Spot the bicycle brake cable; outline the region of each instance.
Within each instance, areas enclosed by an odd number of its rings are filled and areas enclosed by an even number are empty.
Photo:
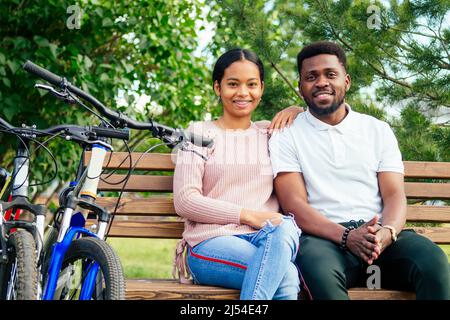
[[[129,173],[128,178],[124,184],[123,185],[121,190],[113,212],[111,216],[111,220],[109,224],[108,228],[105,234],[105,240],[106,240],[110,230],[112,226],[113,221],[121,199],[126,185],[129,179],[129,177],[135,169],[141,158],[146,154],[150,152],[156,148],[163,145],[168,145],[165,143],[160,143],[150,147],[149,149],[142,153],[138,159],[136,161],[134,165],[130,170]]]

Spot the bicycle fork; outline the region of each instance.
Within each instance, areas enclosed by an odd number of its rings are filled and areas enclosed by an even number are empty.
[[[53,246],[52,258],[48,272],[48,279],[44,291],[43,300],[51,300],[54,298],[58,283],[59,275],[61,271],[63,260],[74,238],[78,238],[82,235],[104,239],[109,217],[108,212],[94,203],[103,163],[107,150],[103,145],[94,145],[92,149],[92,157],[87,169],[85,171],[86,176],[83,185],[77,185],[71,195],[69,195],[66,207],[64,211],[61,225],[57,241]],[[86,276],[83,280],[79,300],[86,300],[91,298],[95,286],[95,282],[99,269],[99,265],[94,261],[86,272]],[[74,213],[77,206],[88,211],[92,211],[96,213],[99,218],[99,226],[96,234],[88,230],[84,227],[87,215],[80,212]],[[79,193],[81,197],[75,197]]]

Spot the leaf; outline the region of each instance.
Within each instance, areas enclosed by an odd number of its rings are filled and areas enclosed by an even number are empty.
[[[100,64],[99,67],[109,69],[113,69],[113,66],[109,64]]]
[[[126,71],[126,73],[129,73],[133,71],[133,69],[134,69],[132,65],[127,63],[128,62],[122,61],[122,64]]]
[[[3,55],[0,51],[0,64],[3,64],[1,65],[5,64],[6,59],[4,55],[4,53]]]
[[[45,38],[40,36],[34,36],[33,39],[38,46],[43,47],[48,47],[50,45],[49,41]]]
[[[102,73],[100,77],[100,81],[105,82],[109,80],[109,78],[108,74],[104,73]]]
[[[49,46],[49,48],[53,58],[54,59],[56,60],[57,58],[57,52],[58,46],[52,43]]]
[[[84,65],[87,70],[89,70],[93,64],[92,60],[87,56],[84,56]]]
[[[5,77],[1,80],[3,80],[3,82],[5,85],[6,86],[10,88],[11,86],[11,80],[10,82],[9,78]]]
[[[37,90],[40,96],[42,97],[49,93],[49,91],[45,90]]]
[[[100,17],[103,17],[103,12],[102,8],[99,7],[94,10],[96,14]]]
[[[2,111],[8,121],[11,121],[14,115],[17,113],[18,109],[15,107],[13,99],[12,99],[8,97],[8,98],[5,99],[4,102],[6,106],[3,107]]]
[[[106,19],[105,17],[102,21],[102,26],[105,27],[109,27],[113,25],[113,21],[108,17]]]
[[[19,64],[18,63],[14,61],[9,60],[8,59],[7,64],[9,67],[12,73],[15,74],[19,68]]]

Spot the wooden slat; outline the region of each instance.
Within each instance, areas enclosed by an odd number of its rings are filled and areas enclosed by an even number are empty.
[[[181,221],[154,221],[132,220],[122,221],[124,220],[114,220],[109,236],[113,237],[150,238],[181,238],[184,227],[184,223]],[[450,228],[444,227],[412,227],[416,232],[428,238],[438,244],[450,244]]]
[[[450,183],[432,183],[410,182],[405,182],[405,191],[408,198],[413,199],[438,199],[445,200],[450,199]],[[173,176],[161,176],[139,175],[131,175],[131,176],[126,185],[125,191],[135,192],[136,191],[162,191],[171,192],[173,189]],[[101,175],[109,182],[100,181],[99,186],[99,190],[110,191],[117,191],[121,190],[123,184],[116,185],[107,183],[116,183],[123,180],[126,175],[116,174],[109,177],[106,175]]]
[[[434,206],[412,205],[407,206],[407,221],[422,222],[428,222],[449,223],[450,221],[450,206]]]
[[[380,289],[382,290],[370,290],[366,288],[353,288],[348,291],[351,300],[415,300],[415,293],[413,292],[390,290]]]
[[[432,241],[438,244],[450,244],[450,228],[444,227],[413,227],[413,228],[417,233],[422,235],[428,238]]]
[[[175,221],[143,221],[135,220],[129,221],[117,220],[115,219],[109,233],[109,237],[141,238],[155,238],[176,239],[181,238],[184,228],[183,222]]]
[[[421,178],[444,179],[450,179],[450,162],[432,162],[410,161],[404,161],[405,171],[405,178]]]
[[[135,170],[164,170],[173,171],[175,166],[170,154],[153,153],[149,153],[142,155],[142,153],[132,153],[131,160],[132,158],[132,163],[131,167],[133,167],[138,160]],[[104,161],[104,168],[111,169],[122,169],[126,170],[130,168],[130,160],[128,157],[129,153],[125,152],[113,152],[111,157],[111,153],[107,154]],[[86,152],[83,160],[85,165],[88,162],[91,156],[91,152]]]
[[[189,284],[179,284],[176,280],[156,279],[128,279],[126,282],[126,299],[133,300],[206,300],[225,300],[235,300],[239,299],[239,290],[218,287]],[[391,290],[371,290],[364,288],[353,288],[348,291],[351,300],[401,300],[414,299],[416,295],[412,292],[406,292]]]
[[[153,197],[138,199],[126,198],[122,198],[115,214],[119,216],[125,215],[146,216],[160,215],[169,216],[177,216],[173,203],[173,198],[168,196],[151,196]],[[106,207],[108,211],[112,213],[115,207],[118,198],[112,197],[99,197],[96,202],[101,206]]]
[[[210,286],[194,285],[181,284],[174,280],[135,279],[126,281],[126,299],[135,300],[155,300],[153,299],[165,300],[235,300],[239,298],[239,290],[230,289]]]
[[[161,176],[139,175],[131,175],[128,180],[125,187],[124,191],[131,192],[151,191],[172,192],[173,188],[173,176]],[[114,184],[118,182],[123,181],[126,175],[113,175],[106,178],[107,175],[102,175],[102,178],[106,179],[107,182],[103,181],[100,181],[98,188],[99,191],[120,191],[124,183]]]
[[[135,199],[129,198],[122,198],[119,206],[116,215],[121,216],[129,215],[134,216],[177,216],[173,203],[173,198],[170,196],[153,196],[148,198]],[[450,206],[436,206],[410,205],[407,208],[407,221],[416,222],[425,222],[450,223]],[[97,199],[97,204],[105,207],[112,213],[116,204],[117,198],[113,197],[101,197]]]
[[[439,199],[443,200],[446,199],[450,199],[450,183],[421,183],[405,182],[405,191],[408,198],[413,199]]]
[[[450,162],[433,162],[411,161],[404,161],[405,171],[405,177],[410,178],[423,178],[446,179],[450,179]],[[132,153],[132,165],[133,167],[138,159],[140,159],[135,169],[144,170],[173,170],[175,165],[171,154],[149,153],[142,155],[142,153]],[[107,154],[104,163],[105,168],[112,169],[128,169],[130,164],[127,152],[114,152],[110,159],[110,153]],[[84,160],[85,164],[91,157],[91,152],[86,152]]]
[[[183,222],[173,221],[139,221],[135,220],[129,221],[121,221],[115,220],[108,236],[114,237],[137,238],[165,238],[176,239],[181,238],[184,227]],[[450,228],[442,227],[412,227],[416,232],[428,238],[438,244],[450,244]]]
[[[450,179],[450,162],[435,162],[413,161],[404,161],[405,171],[405,178],[419,178],[442,179]],[[132,165],[133,167],[138,159],[139,159],[136,169],[141,170],[174,170],[175,165],[171,154],[149,153],[142,155],[142,153],[132,153]],[[106,157],[104,163],[105,168],[112,169],[127,169],[130,165],[127,152],[113,152],[110,159],[110,152]],[[87,163],[91,156],[91,152],[86,152],[85,155],[84,162]]]

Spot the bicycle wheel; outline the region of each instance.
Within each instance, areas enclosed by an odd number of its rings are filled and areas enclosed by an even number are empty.
[[[38,279],[37,262],[35,241],[31,233],[23,229],[19,229],[10,235],[7,244],[8,262],[2,266],[2,291],[1,298],[8,300],[37,300],[38,284]]]
[[[94,288],[91,299],[96,300],[123,300],[125,297],[125,282],[122,267],[119,258],[110,246],[105,242],[97,238],[87,237],[73,241],[64,258],[58,280],[57,287],[55,291],[54,299],[61,300],[79,300],[83,282],[94,263],[98,263],[99,269],[95,282]]]

